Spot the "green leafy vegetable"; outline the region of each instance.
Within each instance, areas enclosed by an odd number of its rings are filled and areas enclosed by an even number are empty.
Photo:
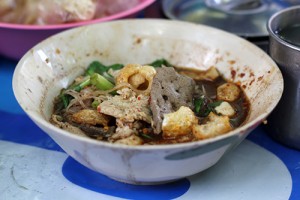
[[[111,70],[115,70],[114,71],[122,69],[125,66],[121,64],[115,64],[108,66],[102,64],[102,63],[98,61],[94,61],[89,64],[89,65],[85,73],[86,78],[80,83],[78,84],[72,85],[67,89],[71,89],[75,91],[80,92],[83,88],[88,86],[92,84],[101,90],[108,90],[113,88],[114,86],[114,77],[107,71]],[[70,102],[73,98],[71,95],[65,94],[65,91],[62,91],[60,96],[59,97],[61,101],[62,107],[63,108],[67,108]],[[173,67],[167,60],[163,59],[158,59],[148,65],[150,65],[154,67],[163,67],[161,66]],[[97,107],[97,103],[95,100],[92,105]],[[198,112],[201,109],[197,108]],[[112,94],[116,94],[113,91]],[[200,107],[202,106],[201,104]]]
[[[79,92],[85,87],[89,85],[90,85],[91,81],[90,82],[90,78],[88,75],[82,82],[76,85],[72,86],[70,86],[70,89],[72,89],[78,92]]]
[[[213,109],[220,105],[223,101],[217,101],[213,102],[209,104],[208,103],[208,108],[209,106],[212,110]]]
[[[73,97],[71,95],[65,94],[61,94],[60,98],[63,104],[63,108],[67,108],[70,102]]]
[[[103,90],[108,90],[114,88],[114,84],[113,84],[104,77],[97,73],[94,73],[91,77],[91,84],[97,87],[98,89]]]
[[[100,103],[99,101],[95,100],[94,100],[91,105],[94,109],[96,109]]]
[[[91,84],[90,78],[88,75],[81,83],[72,85],[67,89],[71,89],[77,92],[79,92],[85,87]],[[62,94],[61,92],[60,98],[63,104],[63,108],[67,108],[67,106],[68,106],[70,102],[73,98],[72,96],[64,93],[66,91],[62,91]]]
[[[98,61],[93,61],[88,67],[85,73],[87,75],[91,76],[95,73],[97,73],[104,77],[105,78],[112,83],[114,83],[114,79],[112,75],[107,72],[111,69],[115,71],[118,70],[122,69],[125,66],[121,64],[115,64],[108,66],[104,65]]]
[[[93,61],[88,67],[85,73],[85,75],[87,75],[91,76],[95,73],[102,74],[108,70],[107,68],[108,67],[104,65],[98,61]]]
[[[201,108],[203,107],[204,103],[204,98],[199,98],[201,99],[195,99],[194,103],[195,105],[195,112],[198,113],[199,113]]]
[[[150,135],[142,133],[140,133],[140,136],[145,137],[143,138],[153,140],[153,136],[152,138]]]
[[[223,102],[221,101],[217,101],[209,103],[206,103],[207,101],[204,96],[197,99],[195,99],[194,102],[194,106],[195,106],[194,110],[197,115],[201,117],[206,117],[208,116],[210,112],[215,112],[215,108],[221,104]]]
[[[110,66],[107,67],[110,69],[115,70],[119,70],[123,68],[125,66],[121,64],[114,64]]]
[[[147,65],[153,66],[155,68],[164,66],[168,67],[172,67],[174,66],[170,64],[167,60],[163,59],[160,59],[156,60],[153,62]]]

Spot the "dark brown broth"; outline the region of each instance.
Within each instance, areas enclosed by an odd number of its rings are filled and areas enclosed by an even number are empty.
[[[239,98],[236,101],[230,102],[231,106],[233,107],[236,112],[236,114],[232,117],[230,119],[231,124],[233,128],[236,128],[240,126],[245,120],[248,114],[250,104],[248,99],[244,93],[241,87],[240,86],[241,91],[242,91]],[[213,81],[196,81],[197,85],[203,85],[206,89],[206,91],[210,97],[213,101],[217,101],[216,97],[216,93],[217,87],[227,82],[226,81],[224,78],[220,77]],[[200,117],[200,121],[202,121],[205,119],[201,118]]]
[[[237,128],[237,127],[241,126],[246,119],[248,115],[250,107],[250,104],[248,99],[243,91],[241,87],[240,86],[241,91],[240,96],[236,101],[230,102],[230,104],[234,109],[236,112],[235,116],[230,117],[230,122],[233,128]],[[152,140],[145,138],[146,139],[143,138],[145,142],[145,144],[171,144],[189,142],[196,141],[192,134],[191,134],[177,138],[171,139],[166,139],[162,138],[161,134],[159,135],[151,134],[148,135],[152,138]],[[202,81],[196,81],[196,83],[198,87],[196,88],[202,88],[203,85],[208,95],[212,100],[213,102],[217,101],[216,95],[217,87],[227,82],[225,79],[220,76],[220,77],[213,81],[204,80]],[[199,117],[198,115],[198,117],[200,124],[205,123],[206,119],[205,117]],[[195,95],[194,98],[196,98],[200,95],[198,94],[203,92],[199,91],[195,91]],[[197,73],[197,71],[193,70],[194,73]],[[179,70],[182,71],[182,69]]]

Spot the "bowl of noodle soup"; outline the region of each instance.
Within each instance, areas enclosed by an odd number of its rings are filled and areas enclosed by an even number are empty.
[[[16,67],[13,78],[13,88],[17,101],[31,119],[47,134],[69,155],[83,165],[97,172],[105,175],[115,180],[132,184],[159,184],[177,180],[201,172],[217,163],[227,152],[234,151],[236,146],[241,143],[254,128],[264,121],[277,104],[283,91],[283,81],[281,73],[277,66],[269,56],[259,48],[245,40],[234,35],[211,27],[184,22],[149,19],[135,19],[133,20],[121,20],[80,27],[60,33],[47,39],[35,46],[24,55]],[[223,134],[208,138],[189,142],[165,144],[130,145],[99,140],[76,133],[51,123],[51,118],[54,112],[56,99],[60,93],[70,86],[80,76],[85,73],[89,65],[96,60],[107,66],[119,63],[126,65],[134,63],[144,65],[162,58],[166,59],[170,64],[186,69],[197,71],[205,71],[214,67],[226,81],[240,85],[249,102],[249,110],[245,119],[239,126]]]

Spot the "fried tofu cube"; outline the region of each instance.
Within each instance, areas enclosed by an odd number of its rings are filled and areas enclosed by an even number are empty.
[[[192,128],[193,124],[197,124],[198,120],[194,113],[190,108],[183,106],[181,106],[176,112],[165,114],[164,117],[162,125],[162,129],[163,133],[162,134],[163,138],[168,139],[174,138],[185,135],[189,134],[192,132]]]
[[[215,111],[219,114],[226,116],[230,116],[229,117],[236,115],[234,114],[236,113],[234,109],[228,102],[224,101],[225,102],[222,102],[219,106],[215,107]]]
[[[238,99],[240,95],[241,90],[240,89],[236,84],[232,83],[226,83],[224,84],[223,84],[217,88],[217,99],[220,100],[231,102],[232,102]]]
[[[209,121],[207,123],[199,125],[198,124],[194,124],[192,128],[192,130],[194,137],[200,140],[210,138],[223,134],[232,130],[232,128],[228,116],[219,116],[211,112],[208,117]]]

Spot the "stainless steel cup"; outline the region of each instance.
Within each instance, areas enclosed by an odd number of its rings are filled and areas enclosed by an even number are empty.
[[[300,149],[300,47],[287,42],[279,37],[277,31],[291,25],[300,24],[300,6],[294,6],[275,13],[268,21],[267,27],[270,37],[269,51],[270,55],[279,66],[284,78],[284,90],[283,95],[278,105],[268,118],[267,128],[268,132],[273,138],[290,147]]]

